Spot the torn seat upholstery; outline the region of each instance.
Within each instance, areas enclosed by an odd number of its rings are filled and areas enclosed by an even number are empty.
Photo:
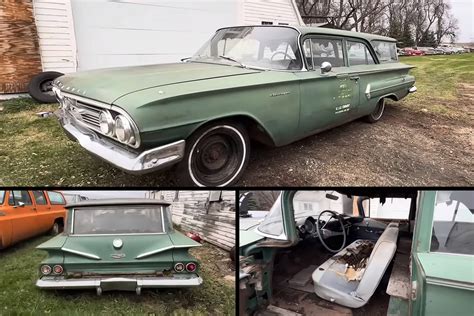
[[[345,306],[352,308],[359,308],[367,303],[375,291],[394,256],[397,246],[398,230],[398,223],[390,223],[386,228],[375,244],[368,240],[357,240],[329,259],[316,269],[312,275],[316,294],[323,299]],[[370,253],[370,257],[364,256],[364,252],[367,253],[367,247],[372,247],[373,244],[373,248]]]

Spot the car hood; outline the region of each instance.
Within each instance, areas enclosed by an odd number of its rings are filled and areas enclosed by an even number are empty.
[[[149,65],[128,67],[112,68],[79,72],[62,76],[55,80],[55,84],[60,86],[63,91],[73,94],[105,103],[111,104],[120,97],[133,92],[150,88],[188,82],[233,76],[244,75],[260,72],[257,70],[253,70],[235,66],[216,64],[188,62],[180,63]]]

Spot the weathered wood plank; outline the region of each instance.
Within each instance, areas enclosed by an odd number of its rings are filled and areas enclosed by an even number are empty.
[[[27,86],[33,75],[42,71],[37,32],[34,20],[32,2],[27,0],[20,1],[0,1],[0,93],[19,93],[27,91]]]

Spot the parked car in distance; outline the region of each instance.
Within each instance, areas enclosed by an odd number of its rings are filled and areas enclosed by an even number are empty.
[[[198,274],[198,261],[187,252],[190,248],[200,246],[200,244],[173,229],[168,202],[150,199],[115,199],[113,200],[89,200],[67,205],[68,219],[63,233],[37,247],[48,252],[48,257],[39,266],[40,276],[36,284],[40,289],[95,289],[99,296],[103,291],[115,290],[134,291],[140,295],[142,288],[168,288],[195,287],[202,284],[202,279]]]
[[[240,229],[239,241],[240,274],[239,283],[241,315],[251,315],[257,310],[261,312],[270,304],[290,309],[304,315],[323,315],[326,306],[328,313],[343,307],[358,309],[357,314],[376,311],[390,316],[401,315],[471,315],[473,306],[472,297],[474,285],[474,191],[419,191],[407,188],[388,188],[375,190],[363,188],[349,188],[336,191],[283,191],[263,221],[255,228],[249,231]],[[343,313],[351,314],[350,309]]]
[[[54,81],[54,90],[61,105],[57,114],[66,134],[91,153],[128,172],[138,174],[151,172],[174,165],[177,182],[183,185],[206,186],[224,186],[233,184],[242,176],[249,159],[251,139],[272,146],[281,146],[362,117],[372,124],[379,121],[383,115],[387,98],[396,101],[417,90],[414,86],[415,78],[407,73],[413,67],[399,62],[396,51],[396,39],[370,34],[314,27],[266,26],[239,26],[219,29],[211,39],[193,56],[180,63],[96,70],[63,76]]]
[[[29,190],[0,190],[0,249],[8,247],[23,240],[45,233],[49,231],[55,235],[62,232],[66,218],[66,211],[64,207],[66,203],[63,195],[59,192],[53,191]]]
[[[403,49],[404,51],[407,56],[422,56],[426,54],[421,50],[409,47]]]

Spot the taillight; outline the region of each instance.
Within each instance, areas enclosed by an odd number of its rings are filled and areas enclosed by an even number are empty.
[[[53,267],[53,271],[55,275],[56,274],[58,275],[63,273],[63,267],[60,265],[56,265]]]
[[[47,265],[42,265],[40,269],[40,270],[43,275],[47,275],[51,274],[52,270],[51,266]]]
[[[195,263],[191,262],[186,265],[186,270],[189,272],[194,272],[196,270],[197,266]]]
[[[177,272],[181,272],[183,271],[185,267],[183,263],[176,263],[174,267],[174,270]]]

